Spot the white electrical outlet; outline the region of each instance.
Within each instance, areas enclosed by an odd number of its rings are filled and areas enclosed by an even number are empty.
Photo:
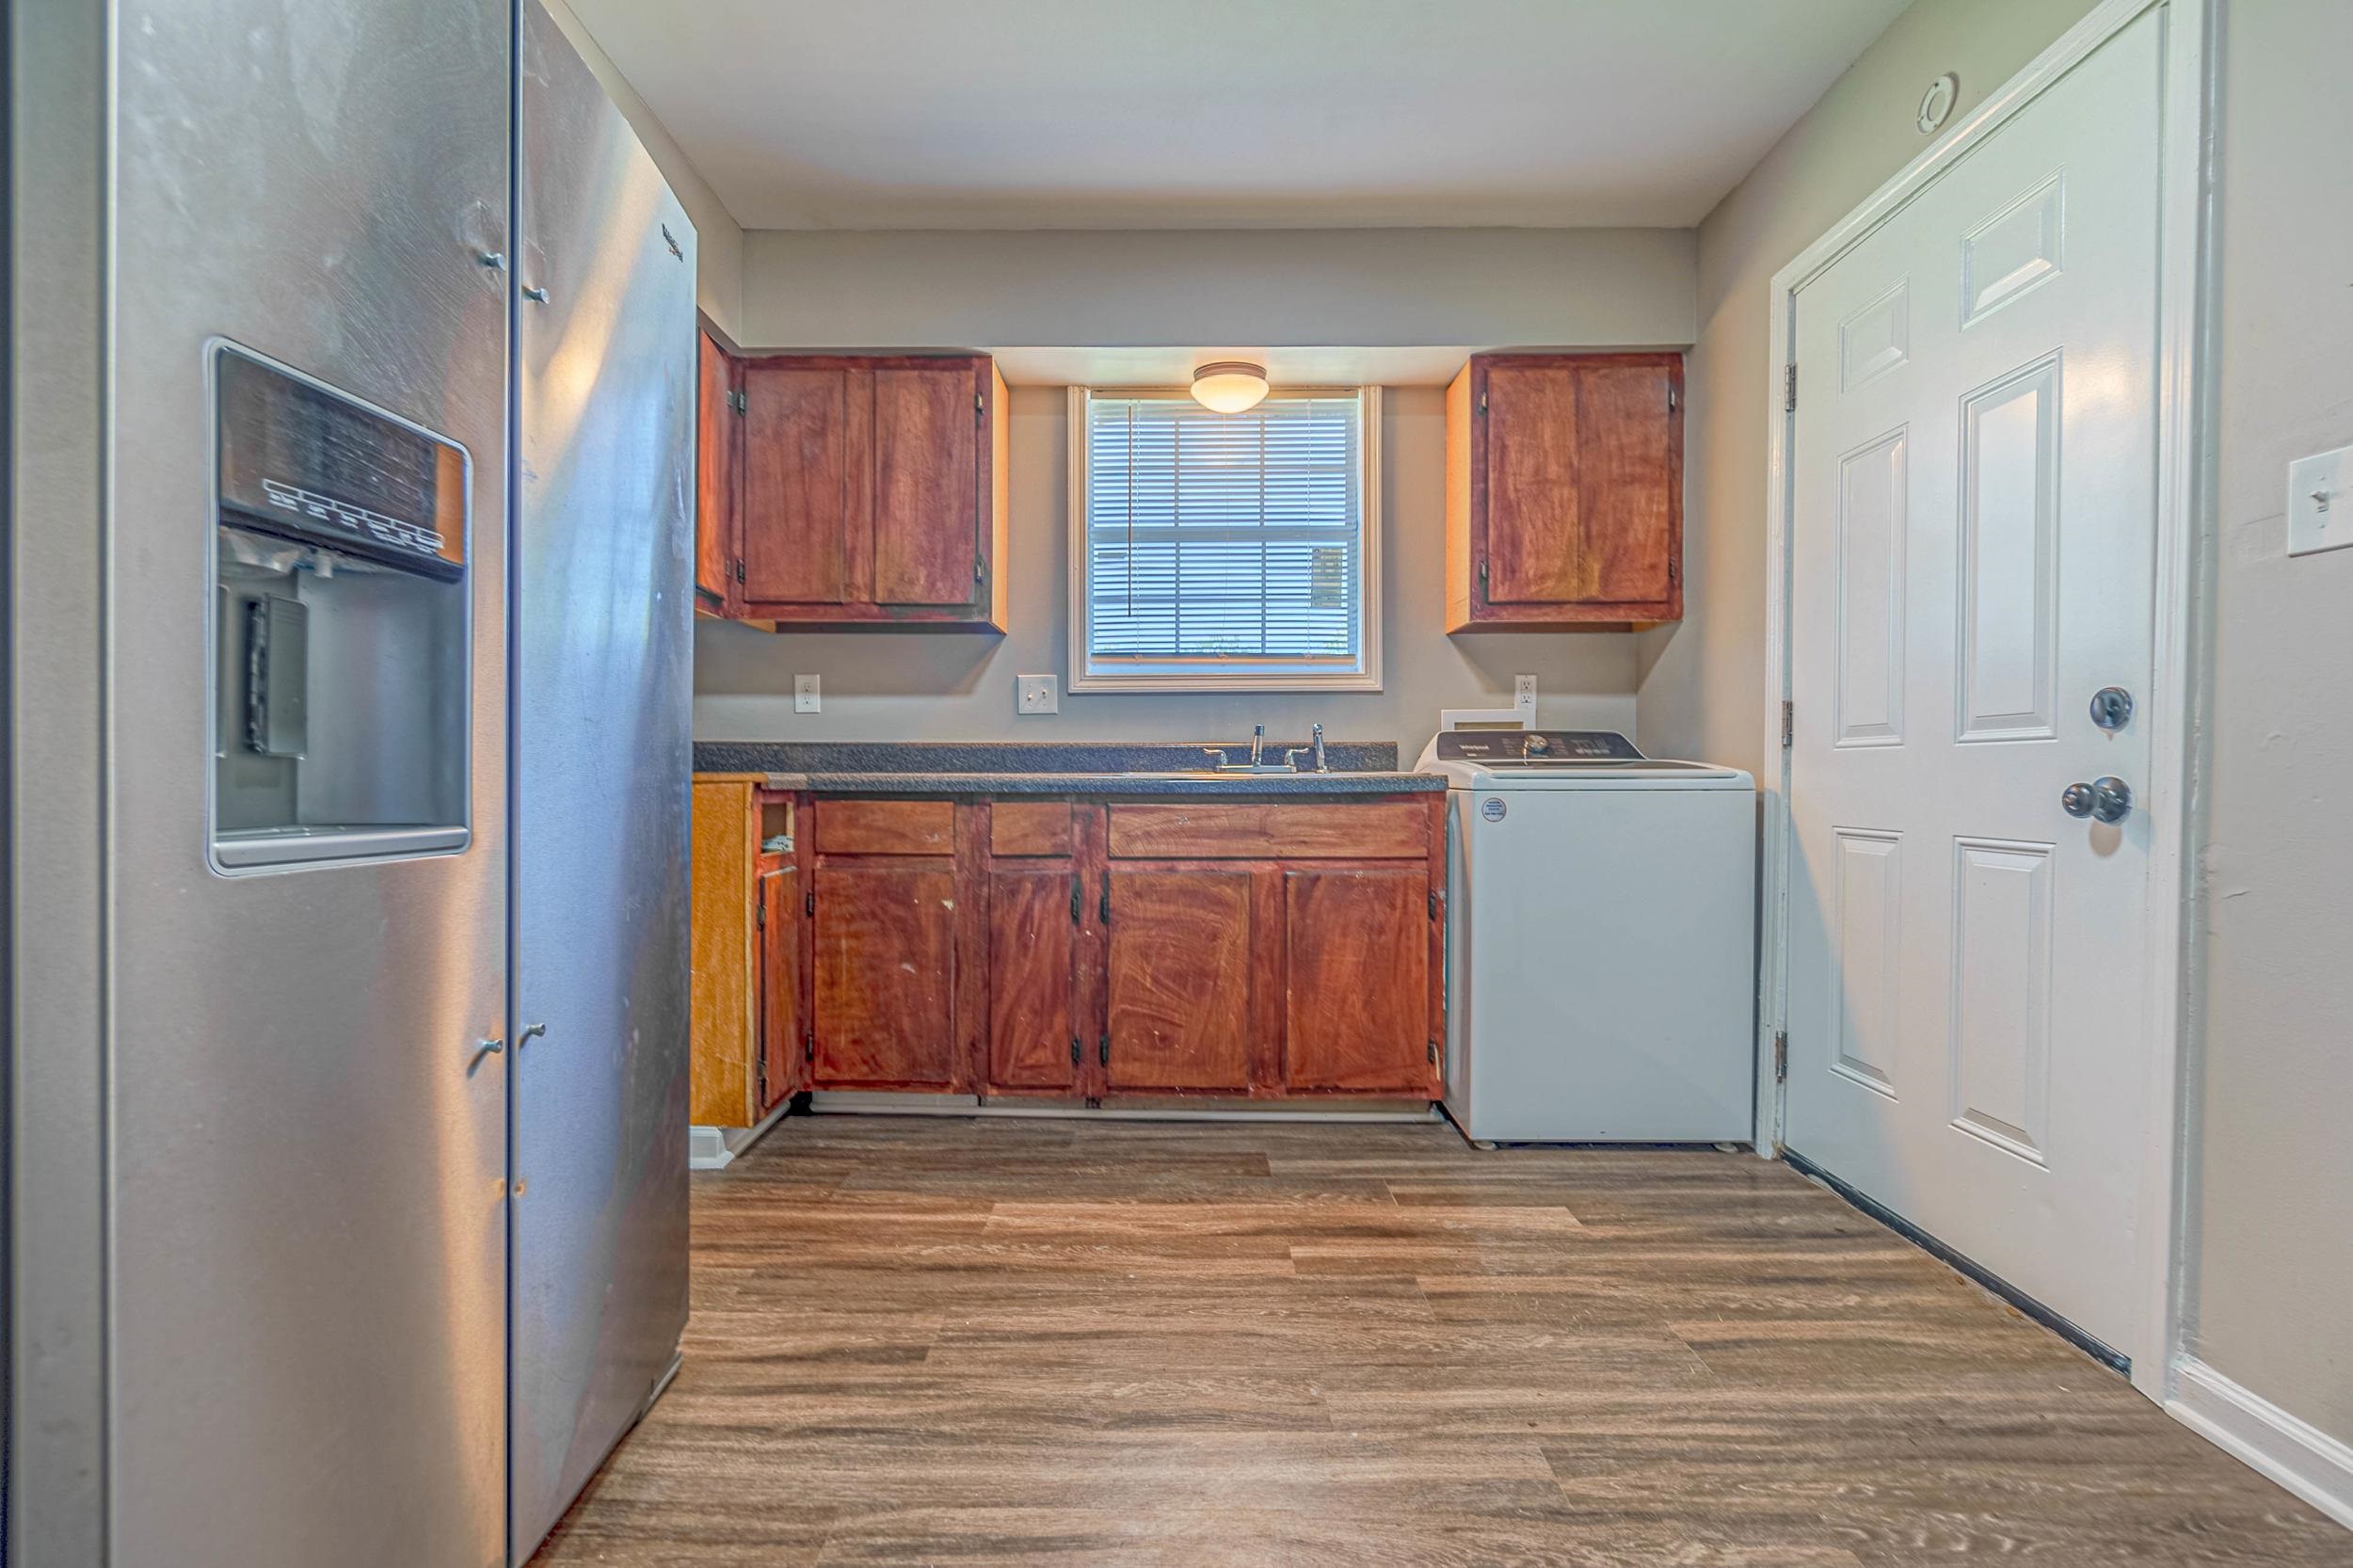
[[[794,676],[794,710],[796,713],[816,713],[821,712],[820,676],[813,674]]]
[[[2287,530],[2287,553],[2294,555],[2312,553],[2353,545],[2353,447],[2343,447],[2295,460],[2289,467]]]
[[[1025,715],[1050,714],[1058,712],[1057,677],[1051,675],[1016,675],[1016,712]]]
[[[1513,706],[1523,712],[1529,725],[1533,726],[1537,701],[1537,676],[1523,673],[1514,677],[1514,697]]]

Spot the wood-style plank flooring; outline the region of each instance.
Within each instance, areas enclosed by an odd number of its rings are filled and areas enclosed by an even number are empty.
[[[2353,1563],[2353,1536],[2178,1426],[2113,1374],[1782,1165],[1711,1151],[1468,1150],[1449,1127],[1170,1124],[826,1117],[789,1120],[727,1172],[695,1178],[693,1314],[682,1373],[552,1538],[540,1564],[1179,1568],[1888,1568],[1998,1559],[2063,1567]]]

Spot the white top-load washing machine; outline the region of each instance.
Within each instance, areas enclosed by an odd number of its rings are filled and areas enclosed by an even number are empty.
[[[1475,1142],[1743,1142],[1753,1135],[1755,795],[1751,775],[1726,766],[1647,759],[1616,732],[1495,729],[1438,732],[1417,765],[1449,777],[1449,872],[1447,1110]]]

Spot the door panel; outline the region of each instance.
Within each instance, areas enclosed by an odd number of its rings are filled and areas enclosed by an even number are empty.
[[[839,368],[811,368],[754,359],[745,362],[740,547],[745,568],[740,595],[747,602],[838,603],[845,598],[845,532],[851,510],[850,488],[856,479],[850,444],[850,373]]]
[[[712,610],[723,606],[732,597],[742,419],[733,407],[734,375],[732,359],[706,333],[699,337],[697,463],[695,585]]]
[[[1222,868],[1195,870],[1113,870],[1108,873],[1112,917],[1108,929],[1109,1055],[1107,1080],[1112,1089],[1246,1089],[1249,1083],[1250,955],[1250,878],[1248,871]]]
[[[1342,1089],[1361,1092],[1422,1091],[1431,1081],[1427,964],[1430,880],[1426,865],[1411,869],[1292,870],[1285,874],[1286,1010],[1286,1082],[1294,1089]]]
[[[979,421],[972,362],[957,358],[936,367],[882,367],[872,371],[874,600],[881,604],[961,605],[972,602],[979,593]]]
[[[1487,433],[1486,600],[1497,604],[1570,602],[1581,597],[1577,538],[1583,524],[1578,479],[1579,420],[1576,372],[1562,366],[1496,365],[1487,372]]]
[[[633,135],[543,8],[524,7],[517,282],[548,292],[519,321],[520,474],[515,602],[513,952],[511,1525],[514,1560],[525,1560],[649,1400],[674,1362],[686,1314],[689,726],[695,399],[695,231]],[[598,343],[597,374],[584,386],[568,362],[585,333]]]
[[[764,1066],[757,1097],[757,1113],[763,1115],[776,1104],[806,1087],[800,991],[801,975],[800,921],[802,900],[798,869],[789,867],[761,874],[761,1060]]]
[[[955,1075],[952,1019],[955,881],[950,870],[888,864],[821,867],[817,872],[814,1086],[947,1086]]]
[[[1785,1144],[2093,1336],[2128,1353],[2149,1350],[2136,1252],[2139,1187],[2150,830],[2138,812],[2111,826],[2062,813],[2066,785],[2111,774],[2144,791],[2149,746],[2142,722],[2109,734],[2090,722],[2089,699],[2109,683],[2144,693],[2150,680],[2156,412],[2157,155],[2163,17],[2153,12],[2118,34],[1805,286],[1795,300],[1794,352],[1802,371],[1790,455],[1792,754]]]
[[[1072,1003],[1075,923],[1072,920],[1074,872],[1063,867],[994,870],[988,877],[989,988],[988,1080],[992,1088],[1067,1093],[1075,1087],[1079,1068],[1070,1047],[1076,1037]]]
[[[1597,365],[1578,369],[1576,427],[1579,436],[1574,599],[1593,603],[1656,604],[1671,599],[1670,563],[1675,558],[1673,499],[1676,484],[1673,423],[1668,411],[1672,377],[1662,367]]]

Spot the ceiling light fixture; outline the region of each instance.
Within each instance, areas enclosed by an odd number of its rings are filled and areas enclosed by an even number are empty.
[[[1265,398],[1270,389],[1264,366],[1247,361],[1230,360],[1205,363],[1194,370],[1191,392],[1195,400],[1209,410],[1225,413],[1238,413],[1255,407]]]

